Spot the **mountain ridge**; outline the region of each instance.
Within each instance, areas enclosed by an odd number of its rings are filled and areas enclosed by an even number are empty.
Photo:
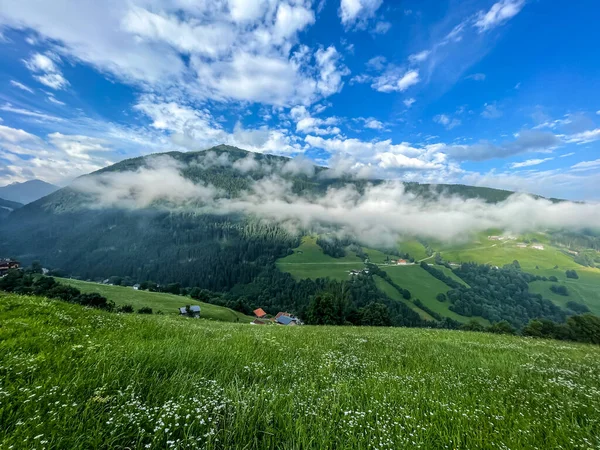
[[[5,186],[0,186],[0,197],[6,200],[23,204],[24,205],[33,202],[50,194],[60,189],[59,187],[41,180],[35,179],[20,183],[16,182]]]

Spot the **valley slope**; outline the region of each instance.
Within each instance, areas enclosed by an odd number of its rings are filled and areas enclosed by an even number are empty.
[[[469,316],[457,314],[449,300],[439,301],[437,297],[453,288],[422,268],[419,263],[446,262],[434,266],[461,286],[468,285],[451,270],[466,261],[502,267],[518,259],[523,271],[540,276],[558,276],[557,283],[568,285],[572,298],[559,298],[550,291],[548,281],[531,282],[531,291],[564,309],[569,299],[585,305],[593,312],[600,313],[600,270],[594,267],[598,258],[597,249],[585,244],[591,263],[586,267],[575,262],[575,250],[550,234],[523,235],[500,241],[489,240],[487,236],[503,232],[491,229],[455,245],[410,237],[376,249],[357,241],[343,241],[343,256],[332,257],[324,252],[322,246],[339,238],[329,230],[311,226],[291,228],[282,223],[231,209],[198,212],[196,198],[178,204],[164,198],[145,200],[137,185],[127,185],[131,173],[145,177],[154,170],[167,168],[195,189],[214,189],[233,204],[243,193],[275,175],[300,199],[309,199],[349,184],[359,195],[369,184],[377,186],[384,180],[362,180],[330,176],[328,170],[279,156],[254,154],[233,147],[219,146],[202,152],[174,152],[126,160],[77,180],[76,185],[62,189],[12,212],[0,225],[0,256],[17,258],[26,264],[38,259],[47,267],[87,280],[99,281],[114,275],[129,277],[135,281],[178,282],[185,287],[195,286],[224,294],[225,305],[244,304],[244,309],[260,306],[273,313],[286,309],[302,314],[311,297],[320,292],[340,289],[357,309],[365,307],[371,302],[383,302],[393,310],[393,325],[419,325],[423,321],[447,319],[464,323],[473,318],[484,324],[490,321],[476,314]],[[464,199],[479,199],[490,204],[505,201],[512,193],[508,191],[457,185],[428,185],[405,183],[406,193],[426,201],[442,194]],[[180,186],[168,177],[148,180],[148,186],[163,185],[177,193]],[[350,270],[364,271],[366,260],[384,272],[366,277],[351,275]],[[581,275],[580,281],[566,280],[564,271],[575,268]],[[112,192],[108,187],[115,179],[126,186],[125,191]],[[403,258],[414,261],[415,265],[391,265],[390,261]],[[107,188],[100,194],[76,186],[89,186]],[[597,242],[597,234],[591,230],[587,239]],[[533,249],[535,244],[544,246],[543,250]],[[266,183],[264,189],[278,189]],[[123,204],[123,192],[129,196]]]

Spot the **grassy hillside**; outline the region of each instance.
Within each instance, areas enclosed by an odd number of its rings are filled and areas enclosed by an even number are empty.
[[[169,294],[135,290],[131,287],[113,286],[70,279],[57,278],[57,281],[76,287],[83,293],[96,292],[102,295],[108,299],[114,301],[116,305],[123,305],[128,304],[133,306],[136,310],[142,307],[147,306],[152,308],[154,312],[161,311],[166,314],[178,314],[178,308],[190,304],[197,304],[201,306],[201,317],[207,319],[229,322],[243,322],[247,323],[251,322],[253,318],[228,308],[200,302],[185,297]]]
[[[566,307],[566,302],[573,301],[586,305],[593,314],[600,315],[600,272],[596,269],[586,269],[581,267],[576,270],[580,279],[570,279],[566,278],[565,271],[557,270],[550,270],[542,271],[541,275],[550,276],[555,275],[559,281],[559,283],[544,282],[540,281],[530,283],[530,289],[532,292],[539,293],[561,307]],[[566,286],[570,296],[564,296],[553,293],[550,288],[553,284],[561,284]]]
[[[324,253],[320,246],[316,243],[317,237],[313,236],[305,236],[302,240],[301,245],[293,251],[294,253],[277,261],[277,267],[281,270],[290,273],[297,280],[305,278],[323,278],[327,277],[337,280],[347,280],[349,276],[349,271],[353,269],[362,269],[365,263],[353,253],[347,253],[346,257],[338,258],[334,258]]]
[[[471,318],[462,316],[449,310],[450,303],[447,299],[444,303],[436,300],[437,293],[445,293],[450,289],[446,284],[432,276],[418,265],[411,265],[409,266],[388,266],[383,268],[395,283],[411,292],[413,299],[419,298],[428,308],[441,315],[462,322],[468,322]],[[484,323],[489,323],[481,318],[477,318]]]
[[[377,288],[383,292],[391,298],[404,304],[414,311],[418,313],[421,318],[432,321],[435,320],[430,314],[416,306],[411,300],[404,299],[397,289],[382,278],[378,276],[375,276],[375,281]]]
[[[309,327],[265,327],[191,320],[169,316],[117,315],[34,297],[0,295],[0,398],[0,448],[88,449],[92,448],[321,449],[466,448],[470,449],[597,448],[600,444],[600,347],[462,332],[436,330]]]

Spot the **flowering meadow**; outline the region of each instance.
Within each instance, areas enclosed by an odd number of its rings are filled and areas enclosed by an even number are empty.
[[[600,347],[578,344],[456,331],[398,328],[304,327],[252,326],[166,316],[122,315],[35,297],[0,294],[0,449],[199,449],[404,449],[600,449]]]

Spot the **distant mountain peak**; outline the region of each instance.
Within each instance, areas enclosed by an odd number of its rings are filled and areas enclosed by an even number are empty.
[[[46,196],[60,189],[59,187],[38,179],[34,179],[23,182],[16,182],[0,187],[0,197],[6,200],[23,204],[27,204]]]

